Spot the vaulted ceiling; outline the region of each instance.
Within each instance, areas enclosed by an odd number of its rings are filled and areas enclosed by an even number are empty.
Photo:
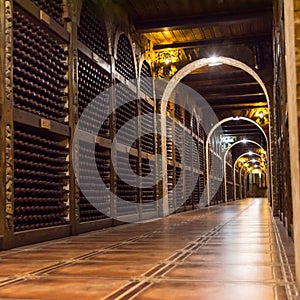
[[[144,35],[152,44],[154,49],[158,54],[177,51],[179,61],[174,63],[176,70],[196,59],[216,55],[236,58],[244,62],[260,74],[268,74],[272,77],[272,0],[154,0],[150,1],[130,0],[114,0],[127,9],[137,31]],[[251,118],[259,123],[267,132],[268,118],[268,106],[266,98],[260,86],[254,78],[241,69],[225,65],[216,65],[196,69],[181,81],[199,92],[208,102],[220,118],[237,115]],[[227,134],[250,135],[254,138],[260,133],[255,125],[243,123],[239,124],[225,124],[223,129]]]

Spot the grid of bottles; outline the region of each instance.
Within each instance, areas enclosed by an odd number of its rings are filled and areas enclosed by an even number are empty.
[[[175,171],[176,177],[176,186],[175,191],[176,201],[175,199],[176,204],[176,208],[177,208],[184,204],[184,190],[182,177],[184,176],[183,169],[179,167],[176,167]]]
[[[156,200],[155,194],[156,190],[155,189],[155,173],[150,175],[151,172],[155,172],[155,162],[152,160],[142,158],[142,180],[144,184],[147,184],[147,187],[143,187],[142,190],[142,202],[144,203],[143,207],[151,211],[155,210],[156,206],[155,198]]]
[[[175,200],[174,195],[174,193],[170,193],[173,191],[174,187],[174,167],[170,165],[167,165],[167,170],[168,188],[168,205],[170,210],[175,209],[174,200]]]
[[[129,80],[135,78],[136,76],[134,59],[130,41],[129,40],[126,36],[125,34],[121,34],[121,35],[118,42],[117,51],[116,67],[116,71],[120,74],[125,78]]]
[[[62,45],[41,26],[37,25],[31,18],[26,16],[21,10],[15,7],[13,18],[13,66],[13,83],[14,101],[15,107],[38,115],[65,124],[68,111],[67,105],[67,94],[66,90],[68,82],[66,78],[68,68],[67,59],[67,53]]]
[[[145,60],[142,65],[141,71],[140,86],[141,91],[149,97],[152,98],[153,94],[153,86],[152,79],[150,78],[152,75],[150,66]]]
[[[175,160],[180,163],[182,162],[181,152],[183,152],[183,128],[179,125],[175,123]]]
[[[36,5],[42,10],[46,12],[49,16],[61,25],[63,25],[62,14],[63,16],[63,11],[62,4],[63,0],[32,0],[32,2]]]
[[[137,110],[137,105],[138,101],[136,100],[136,96],[134,92],[129,89],[128,87],[120,83],[116,85],[115,93],[116,91],[116,102],[118,107],[116,110],[116,126],[117,131],[125,126],[123,133],[118,135],[118,143],[121,143],[127,145],[129,140],[132,140],[133,135],[134,136],[138,137],[137,120],[131,120],[137,116],[138,111]],[[137,148],[137,140],[135,140],[131,146],[134,148]]]
[[[189,111],[185,110],[184,109],[184,114],[185,126],[186,128],[190,129],[192,128],[191,124],[192,126],[191,121],[191,115]]]
[[[117,194],[118,198],[122,199],[124,201],[118,201],[117,206],[117,214],[120,215],[137,214],[136,206],[131,206],[126,204],[126,202],[137,203],[138,197],[139,192],[137,187],[137,176],[138,168],[137,170],[138,162],[137,157],[124,152],[118,151],[117,154],[117,160],[116,158],[117,164]],[[128,158],[131,169],[132,170],[128,170]],[[126,183],[123,179],[122,178],[126,179]]]
[[[167,149],[167,158],[168,160],[172,160],[173,156],[173,144],[172,139],[173,141],[172,128],[172,122],[170,118],[167,118],[166,127],[166,135],[167,141],[166,139]]]
[[[97,14],[97,7],[93,0],[84,0],[82,7],[80,18],[80,25],[78,29],[78,40],[84,44],[101,58],[106,61],[108,60],[108,53],[107,38],[105,28],[101,18]]]
[[[185,193],[185,199],[187,199],[186,202],[187,205],[191,205],[193,203],[193,199],[194,183],[194,172],[189,170],[185,170],[185,186],[186,184]]]
[[[110,150],[102,148],[96,143],[94,154],[91,150],[91,146],[85,142],[80,141],[79,148],[79,162],[80,166],[79,181],[79,186],[85,192],[83,193],[80,189],[80,222],[91,221],[106,218],[110,210],[110,197],[109,193],[110,185]],[[108,191],[100,190],[96,188],[100,180],[99,175],[107,187]],[[91,158],[94,155],[98,170],[98,173],[93,167],[94,160]]]
[[[199,131],[198,128],[198,124],[197,120],[193,115],[192,122],[192,129],[194,134],[198,136]]]
[[[99,131],[99,135],[105,137],[109,137],[110,134],[109,129],[109,118],[106,119],[101,128],[99,128],[98,123],[99,116],[105,117],[109,114],[110,102],[109,93],[107,89],[110,82],[110,75],[79,52],[78,63],[78,88],[79,118],[87,106],[92,102],[92,109],[85,110],[84,119],[80,121],[81,129],[88,132]]]
[[[16,122],[14,133],[14,221],[15,231],[21,231],[40,228],[66,224],[68,221],[68,192],[66,188],[68,180],[68,164],[67,160],[68,152],[68,147],[62,143],[50,139],[36,132],[32,128],[19,126]]]
[[[143,136],[141,138],[141,143],[142,151],[152,154],[154,153],[154,134],[149,133],[144,135],[143,132],[154,132],[154,117],[153,119],[154,114],[154,110],[153,106],[146,101],[145,100],[141,100],[140,105],[141,103],[141,113],[143,116],[141,124],[141,128]]]
[[[184,115],[184,111],[183,107],[178,104],[175,104],[175,110],[174,115],[177,120],[182,123],[183,123]]]

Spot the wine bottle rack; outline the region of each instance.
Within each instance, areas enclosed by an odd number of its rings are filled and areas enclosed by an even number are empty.
[[[227,186],[226,190],[227,188],[227,201],[232,201],[233,199],[233,184],[231,183],[227,183],[226,188]]]
[[[204,147],[202,143],[203,142],[199,142],[198,153],[199,157],[199,161],[200,171],[203,171],[204,173],[206,163],[205,160],[204,151]]]
[[[199,180],[199,196],[201,197],[203,194],[205,186],[205,182],[204,175],[201,175],[200,173]]]
[[[192,129],[194,134],[198,136],[199,132],[198,127],[198,123],[196,118],[194,116],[192,119]]]
[[[129,40],[126,36],[125,34],[121,34],[121,35],[118,42],[117,51],[117,57],[115,67],[116,65],[116,71],[120,74],[125,78],[129,80],[135,78],[136,76],[135,68],[135,64],[132,50],[130,41]]]
[[[151,80],[150,79],[151,75],[152,77],[151,68],[150,66],[145,60],[142,65],[141,72],[141,77],[140,88],[142,92],[146,95],[151,98],[153,97],[153,85]]]
[[[233,182],[232,169],[232,167],[227,164],[226,165],[226,173],[227,181],[231,183]]]
[[[87,114],[85,111],[85,118],[80,123],[82,130],[89,132],[91,132],[99,130],[99,135],[108,138],[110,134],[109,122],[109,118],[105,121],[100,130],[97,127],[97,121],[101,115],[103,118],[109,114],[110,103],[108,93],[106,90],[110,83],[110,76],[106,72],[83,55],[84,54],[79,53],[78,62],[78,97],[79,109],[78,107],[79,117],[80,117],[87,106],[95,99],[95,105],[93,105],[93,109],[89,109]]]
[[[192,138],[191,136],[188,132],[184,131],[184,147],[185,161],[185,165],[191,167],[192,167],[193,164],[192,163],[193,159],[192,154],[193,156]]]
[[[200,187],[200,183],[201,179],[200,176],[197,175],[197,182],[193,191],[193,204],[196,205],[200,203],[201,192]]]
[[[185,188],[186,193],[184,197],[185,197],[186,200],[187,198],[186,203],[188,205],[192,205],[193,201],[194,185],[194,174],[192,171],[186,170],[185,171],[185,179],[184,181],[186,186],[186,190]]]
[[[96,14],[97,8],[95,4],[92,0],[84,0],[82,7],[80,18],[80,24],[78,30],[78,40],[80,41],[101,58],[105,61],[108,61],[108,54],[107,37],[104,25],[101,18]]]
[[[133,122],[127,123],[132,119],[137,116],[137,107],[138,101],[136,100],[136,96],[129,88],[122,84],[118,84],[116,87],[116,100],[117,104],[121,106],[116,109],[116,129],[119,130],[125,125],[126,127],[124,134],[118,136],[118,143],[128,144],[125,142],[131,139],[132,136],[138,136],[138,132],[137,121]],[[137,141],[135,141],[132,146],[133,148],[137,148]]]
[[[191,123],[191,115],[189,111],[185,110],[184,111],[184,115],[185,127],[189,129],[190,129],[192,128]]]
[[[183,123],[184,115],[184,110],[180,105],[176,104],[175,105],[175,117],[179,122]]]
[[[149,175],[151,171],[151,168],[155,173],[154,162],[147,159],[142,159],[142,181],[147,184],[148,187],[143,187],[142,190],[142,198],[143,206],[145,209],[145,211],[151,211],[155,210],[156,206],[156,204],[155,199],[156,201],[155,192],[155,175],[154,173],[152,177],[151,175],[147,177],[147,175]]]
[[[67,146],[42,135],[30,128],[15,124],[14,137],[14,219],[15,232],[20,231],[66,224],[68,221],[68,192],[66,188],[68,179],[68,161],[67,163],[68,150]]]
[[[130,173],[127,167],[126,161],[128,160],[128,155],[129,154],[117,151],[117,196],[123,200],[122,202],[118,202],[117,212],[119,216],[120,215],[136,214],[137,212],[135,208],[130,208],[130,206],[126,205],[126,202],[137,203],[138,199],[138,188],[134,187],[137,185],[136,178],[138,162],[136,157],[129,155],[129,162],[133,172],[133,174]],[[120,178],[122,177],[126,178],[126,183]]]
[[[180,149],[183,149],[183,141],[182,143],[183,137],[183,129],[177,124],[175,124],[175,160],[180,163],[182,161],[181,152],[180,154]],[[176,146],[177,144],[177,148]]]
[[[216,191],[217,188],[217,191],[214,196],[213,196],[211,200],[211,204],[217,204],[221,202],[223,198],[223,182],[219,180],[213,179],[211,179],[211,189],[212,191]]]
[[[169,209],[174,209],[174,193],[171,193],[172,190],[173,192],[174,186],[174,170],[173,166],[168,165],[167,167],[168,187],[168,199]]]
[[[171,119],[167,118],[166,128],[167,142],[166,140],[167,146],[167,158],[168,160],[172,160],[173,158],[173,144],[172,139],[173,141],[172,134],[172,123]]]
[[[100,179],[99,176],[100,175],[108,190],[110,189],[110,150],[102,148],[98,145],[95,146],[95,152],[91,151],[90,146],[86,142],[80,141],[79,148],[79,161],[80,165],[79,180],[79,186],[84,190],[84,194],[80,190],[80,222],[92,221],[106,218],[109,213],[110,203],[110,197],[108,191],[99,190],[95,188]],[[92,155],[95,155],[95,159],[97,166],[99,172],[93,171],[93,163]]]
[[[154,121],[153,117],[154,113],[154,109],[153,106],[144,100],[141,100],[141,114],[144,115],[143,118],[144,121],[141,122],[141,125],[142,133],[149,129],[150,132],[154,132]],[[154,134],[148,134],[141,137],[141,145],[142,151],[152,154],[154,153]]]
[[[182,176],[183,176],[182,172],[184,171],[181,168],[177,167],[176,168],[176,187],[176,206],[177,208],[184,204],[183,202],[184,198],[183,187],[183,180],[179,180],[181,175]]]
[[[199,156],[199,143],[197,139],[193,137],[192,141],[193,141],[191,152],[192,152],[192,166],[195,168],[197,168],[197,171],[200,171]]]
[[[199,138],[203,140],[204,142],[206,140],[205,133],[205,132],[202,126],[201,125],[200,123],[199,128]]]
[[[58,23],[63,26],[64,24],[63,25],[62,14],[63,16],[62,0],[32,0],[33,3],[37,6],[43,11],[45,12],[53,19]]]
[[[68,68],[67,61],[67,53],[64,48],[56,38],[52,36],[41,26],[36,25],[32,19],[16,6],[13,15],[13,43],[14,47],[13,52],[13,78],[14,106],[21,109],[61,123],[65,123],[68,111],[67,104],[67,95],[66,90],[68,82],[66,78]]]

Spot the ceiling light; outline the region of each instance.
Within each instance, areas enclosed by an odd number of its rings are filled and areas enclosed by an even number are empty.
[[[253,153],[254,152],[250,151],[249,150],[248,155],[252,156],[250,155],[253,155]]]
[[[261,110],[259,113],[260,120],[261,119],[263,119],[264,118],[264,114]]]
[[[239,121],[240,119],[240,117],[236,116],[237,117],[233,117],[234,122],[235,121]]]
[[[168,65],[171,61],[169,57],[165,58],[165,64]]]
[[[246,139],[242,139],[242,143],[246,144],[247,142],[247,140]]]
[[[219,57],[213,56],[209,58],[208,61],[209,61],[208,66],[213,66],[222,65],[222,62],[221,62]]]

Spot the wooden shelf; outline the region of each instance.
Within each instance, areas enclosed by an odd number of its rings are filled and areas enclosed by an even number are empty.
[[[104,70],[109,73],[111,73],[111,65],[96,54],[90,49],[88,47],[78,40],[77,43],[77,47],[80,52],[86,56],[96,64]]]
[[[93,144],[96,144],[102,147],[110,149],[112,144],[111,140],[103,137],[92,135],[91,133],[80,130],[78,130],[78,135],[80,139],[80,141],[82,141]]]
[[[127,79],[116,71],[115,72],[115,79],[116,79],[120,82],[127,86],[130,90],[136,94],[137,92],[137,86],[132,83],[135,79],[127,80],[129,79]]]
[[[13,117],[15,122],[30,126],[46,132],[50,132],[56,134],[66,137],[70,137],[70,129],[68,125],[65,125],[52,120],[47,119],[32,113],[16,108],[14,108],[14,110]]]

